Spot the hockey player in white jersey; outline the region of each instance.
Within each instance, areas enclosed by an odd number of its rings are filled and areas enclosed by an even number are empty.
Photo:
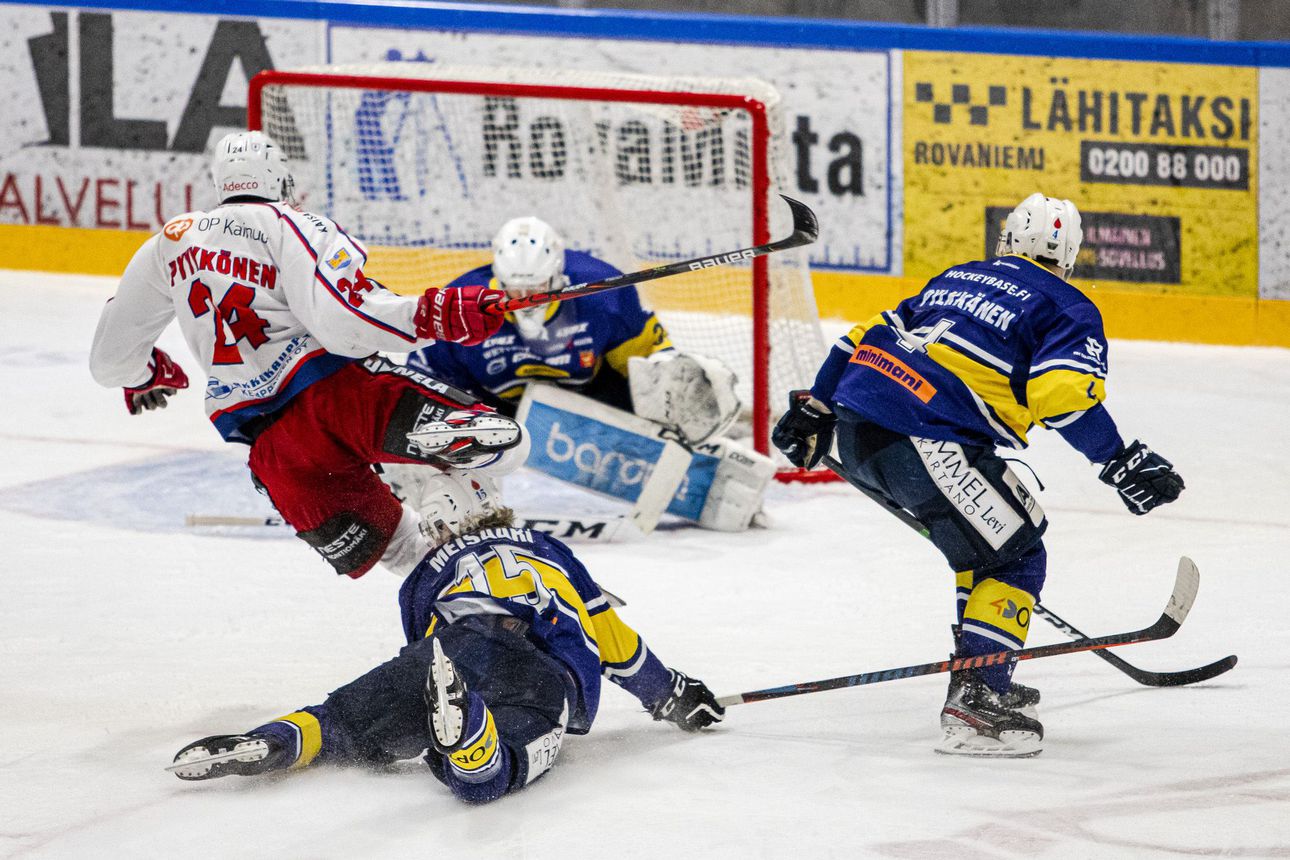
[[[378,562],[404,575],[420,561],[427,548],[416,513],[400,505],[370,467],[383,462],[508,471],[524,460],[526,444],[519,425],[449,386],[379,358],[375,352],[407,352],[440,340],[467,344],[481,342],[499,328],[503,317],[487,312],[487,304],[505,294],[483,287],[448,290],[430,288],[421,296],[399,296],[364,275],[367,250],[330,219],[292,207],[292,177],[277,145],[260,131],[226,135],[216,147],[212,170],[219,206],[174,217],[135,254],[101,316],[91,352],[91,373],[102,386],[123,386],[130,414],[165,406],[167,397],[188,386],[186,374],[154,343],[173,318],[208,377],[205,392],[206,413],[225,440],[251,445],[249,464],[255,481],[302,538],[343,574],[358,578]]]

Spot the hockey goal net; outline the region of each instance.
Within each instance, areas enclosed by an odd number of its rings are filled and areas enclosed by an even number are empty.
[[[249,127],[266,131],[283,147],[291,162],[300,205],[334,218],[370,249],[369,274],[400,292],[422,291],[491,261],[489,241],[503,222],[519,215],[537,215],[560,230],[568,248],[589,252],[628,272],[658,264],[761,244],[791,232],[790,211],[775,194],[784,187],[784,127],[778,91],[762,80],[690,78],[528,69],[442,67],[421,61],[269,71],[255,76],[249,96]],[[642,302],[658,314],[678,349],[719,357],[737,373],[753,447],[769,454],[769,429],[793,388],[808,387],[825,353],[805,253],[801,249],[754,259],[751,264],[705,269],[640,286]]]

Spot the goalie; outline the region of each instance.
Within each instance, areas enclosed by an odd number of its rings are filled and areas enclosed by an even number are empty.
[[[475,346],[438,342],[410,354],[408,365],[493,403],[504,413],[514,415],[523,393],[534,383],[552,384],[590,399],[579,415],[603,411],[601,405],[628,412],[653,424],[637,426],[654,436],[661,427],[692,451],[702,451],[708,458],[704,482],[707,492],[694,519],[702,526],[723,530],[744,530],[760,508],[761,496],[775,468],[766,457],[720,436],[732,425],[740,409],[733,373],[720,360],[675,349],[667,332],[654,313],[644,308],[634,286],[508,313],[499,331]],[[493,242],[493,262],[460,275],[448,287],[473,288],[486,284],[501,289],[512,298],[561,289],[571,283],[598,282],[622,274],[618,269],[586,252],[565,250],[563,239],[553,227],[537,217],[514,218],[503,225]],[[386,472],[397,486],[408,484],[408,467]]]

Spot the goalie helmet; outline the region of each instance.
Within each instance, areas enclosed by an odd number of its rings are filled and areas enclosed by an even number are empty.
[[[480,521],[502,509],[498,485],[492,478],[476,473],[451,470],[428,477],[421,489],[419,513],[422,517],[422,531],[434,546],[444,543],[470,530]]]
[[[510,297],[517,298],[548,290],[557,285],[555,281],[564,274],[565,252],[563,239],[554,228],[537,217],[527,216],[510,220],[503,225],[493,241],[493,273],[500,285]]]
[[[1038,261],[1058,265],[1067,280],[1071,275],[1083,238],[1080,213],[1070,200],[1050,198],[1036,192],[1021,202],[1008,216],[996,250],[996,254],[1017,253]]]
[[[246,196],[275,201],[292,201],[294,182],[281,150],[270,137],[259,131],[229,133],[216,144],[211,171],[218,201],[222,204],[233,197]]]

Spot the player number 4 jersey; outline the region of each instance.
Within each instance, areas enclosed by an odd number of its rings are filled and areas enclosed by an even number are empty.
[[[1026,257],[1011,255],[954,266],[932,279],[921,292],[853,330],[836,344],[812,391],[817,398],[836,403],[898,433],[965,443],[1025,447],[1030,428],[1037,423],[1060,430],[1104,401],[1108,354],[1099,310],[1079,290]],[[1097,448],[1113,444],[1113,429],[1106,429],[1108,441]]]
[[[170,320],[177,319],[185,340],[207,374],[205,410],[222,435],[230,441],[248,441],[242,428],[252,419],[276,411],[300,391],[353,360],[378,351],[406,352],[433,342],[415,335],[416,298],[396,295],[365,277],[362,270],[367,261],[366,249],[330,220],[280,203],[250,202],[223,205],[208,212],[191,212],[173,219],[134,254],[117,291],[102,315],[91,352],[91,369],[100,384],[132,387],[146,381],[150,348]]]

